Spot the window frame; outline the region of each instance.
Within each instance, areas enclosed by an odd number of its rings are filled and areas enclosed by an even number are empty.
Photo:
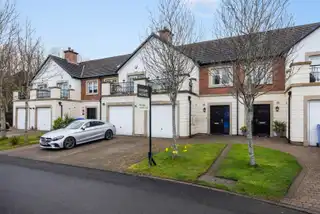
[[[96,80],[87,80],[86,83],[86,95],[97,95],[99,92],[99,83],[98,79],[94,79]],[[90,84],[92,84],[92,92],[90,92],[91,88],[90,90]],[[95,88],[95,83],[96,85],[96,92],[94,92]]]
[[[209,88],[229,87],[233,86],[233,81],[231,81],[228,83],[224,84],[222,83],[224,74],[223,73],[225,69],[231,69],[233,70],[231,65],[227,65],[229,66],[225,66],[213,67],[209,68],[209,80],[208,82]],[[215,82],[214,78],[218,75],[213,74],[216,72],[219,72],[218,76],[219,76],[220,80],[219,78],[220,83],[218,84],[213,83]]]

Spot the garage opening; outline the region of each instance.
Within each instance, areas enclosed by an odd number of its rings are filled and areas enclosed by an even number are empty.
[[[52,119],[51,112],[51,108],[37,108],[37,129],[40,130],[47,131],[51,130],[51,125]]]
[[[152,105],[152,131],[152,137],[163,138],[172,138],[173,133],[172,130],[172,106],[170,105]],[[178,124],[177,109],[176,110],[176,126],[177,134],[178,136],[179,132],[177,124]],[[147,118],[148,122],[147,131],[149,137],[149,114]]]
[[[109,109],[109,122],[116,126],[117,135],[132,135],[133,133],[133,110],[132,106],[110,106]]]
[[[210,133],[213,134],[220,134],[229,135],[230,131],[230,107],[227,105],[220,105],[218,106],[210,106]]]
[[[312,146],[316,146],[318,141],[317,132],[317,124],[320,124],[320,110],[319,112],[320,106],[320,100],[309,101],[308,118],[308,122],[309,120],[308,127],[308,137],[309,145]]]
[[[95,108],[87,108],[87,112],[86,116],[87,114],[87,119],[97,119],[97,109]]]
[[[25,109],[23,108],[18,108],[17,111],[17,129],[25,129]]]

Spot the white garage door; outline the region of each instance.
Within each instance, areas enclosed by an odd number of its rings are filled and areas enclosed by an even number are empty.
[[[110,107],[109,108],[109,122],[116,126],[117,135],[132,135],[133,129],[133,111],[132,106],[112,106]]]
[[[317,130],[317,124],[320,124],[320,101],[310,101],[309,104],[309,124],[308,128],[309,134],[309,144],[312,146],[316,146],[318,141]]]
[[[29,129],[35,129],[35,109],[30,109],[29,114]]]
[[[20,108],[18,109],[17,110],[17,129],[25,129],[25,109]]]
[[[167,138],[172,138],[172,106],[170,105],[153,105],[152,108],[152,137]],[[176,126],[177,134],[178,132],[178,127]],[[149,125],[148,127],[148,134],[149,132]],[[149,123],[149,118],[148,120],[148,125]],[[177,125],[177,120],[176,123]]]
[[[40,130],[48,131],[51,130],[51,108],[37,108],[37,129]]]

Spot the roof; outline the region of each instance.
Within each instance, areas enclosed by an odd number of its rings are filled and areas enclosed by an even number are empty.
[[[200,65],[208,64],[217,62],[232,61],[235,57],[229,47],[230,41],[241,37],[230,37],[220,39],[207,41],[186,45],[187,46],[183,49],[190,50],[190,56],[196,60]],[[320,27],[320,22],[316,23],[286,28],[269,31],[266,33],[262,33],[268,37],[269,41],[275,41],[271,44],[277,46],[271,49],[275,50],[274,55],[279,55],[284,52],[286,52],[296,44],[315,30]]]
[[[117,56],[101,59],[87,61],[80,63],[80,66],[84,66],[83,74],[82,74],[81,78],[87,78],[101,76],[115,75],[116,74],[118,69],[131,55],[132,54],[126,54],[128,55],[123,55]]]
[[[129,54],[116,56],[100,59],[85,61],[78,64],[70,63],[65,59],[51,55],[46,59],[51,58],[74,78],[82,79],[83,78],[88,78],[112,75],[116,75],[118,71],[151,37],[155,37],[159,39],[156,34],[151,34],[133,53]],[[187,56],[200,65],[204,65],[219,62],[232,61],[235,57],[229,47],[228,43],[232,40],[244,37],[240,36],[238,37],[232,37],[206,41],[190,44],[184,46],[176,47],[177,51],[181,50]],[[274,54],[278,55],[289,50],[293,46],[299,42],[315,30],[320,27],[320,22],[318,23],[314,23],[269,31],[260,35],[267,36],[268,40],[275,41],[271,44],[275,45]]]

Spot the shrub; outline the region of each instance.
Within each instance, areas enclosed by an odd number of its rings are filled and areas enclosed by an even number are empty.
[[[286,130],[286,123],[284,122],[275,120],[273,123],[273,131],[279,134],[280,134],[281,137],[285,132]]]
[[[247,131],[247,127],[246,126],[242,126],[240,129],[242,133],[246,133]]]
[[[10,145],[14,146],[18,145],[20,140],[18,136],[14,136],[9,139],[9,143]]]
[[[60,117],[58,117],[55,121],[54,119],[53,128],[55,130],[60,129],[64,127],[64,120]]]
[[[60,117],[59,117],[55,120],[53,124],[53,128],[54,130],[63,128],[70,124],[70,123],[74,121],[74,118],[70,117],[66,114],[65,113],[64,119]]]
[[[64,123],[66,127],[68,125],[76,119],[73,118],[68,116],[70,115],[66,114],[65,113],[64,119]]]

